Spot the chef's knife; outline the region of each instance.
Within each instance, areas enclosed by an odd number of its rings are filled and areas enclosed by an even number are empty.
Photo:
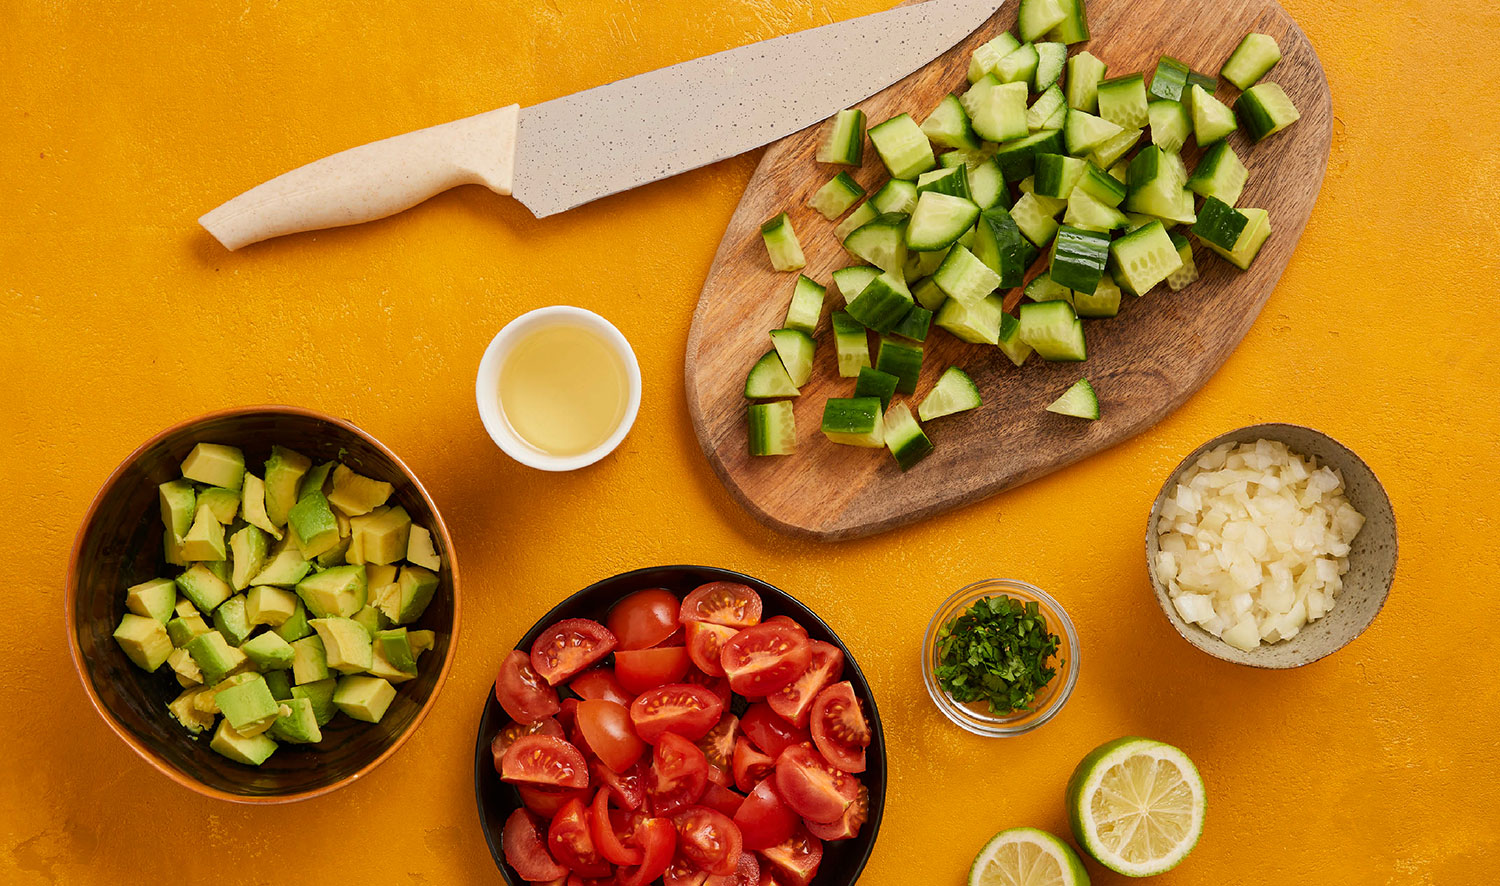
[[[996,11],[999,0],[930,0],[767,40],[640,75],[525,108],[514,105],[340,152],[274,178],[203,215],[199,222],[229,250],[283,234],[355,224],[392,215],[459,184],[481,184],[500,194],[512,194],[539,218],[746,152],[819,122],[906,77],[968,36]]]

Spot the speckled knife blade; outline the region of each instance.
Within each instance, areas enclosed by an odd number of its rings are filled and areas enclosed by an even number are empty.
[[[513,194],[539,218],[743,153],[813,125],[895,83],[964,39],[995,12],[1000,0],[931,0],[787,35],[664,68],[521,109]]]

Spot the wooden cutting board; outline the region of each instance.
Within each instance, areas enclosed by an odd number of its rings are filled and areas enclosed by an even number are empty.
[[[686,354],[686,391],[695,431],[709,461],[732,495],[758,519],[794,535],[833,540],[874,534],[973,502],[1057,470],[1152,427],[1186,400],[1219,368],[1253,323],[1283,272],[1311,213],[1325,173],[1331,142],[1331,101],[1323,69],[1304,33],[1274,0],[1087,0],[1093,39],[1082,46],[1109,64],[1109,76],[1154,71],[1159,54],[1170,54],[1199,71],[1215,73],[1248,30],[1276,38],[1285,56],[1265,79],[1281,84],[1303,115],[1291,128],[1254,147],[1237,131],[1230,141],[1251,175],[1239,205],[1268,209],[1274,231],[1249,271],[1242,272],[1195,244],[1201,280],[1175,294],[1162,284],[1140,300],[1127,294],[1118,318],[1085,321],[1089,357],[1084,364],[1049,364],[1034,356],[1018,369],[995,347],[965,344],[933,326],[912,411],[947,366],[959,365],[974,378],[985,400],[982,408],[925,425],[936,450],[904,475],[887,452],[834,445],[820,434],[822,407],[829,397],[852,397],[853,380],[838,377],[828,316],[844,304],[831,285],[831,271],[858,262],[838,244],[831,224],[805,205],[810,195],[840,169],[813,161],[823,127],[813,127],[769,146],[725,234],[695,311]],[[807,256],[806,274],[830,287],[820,325],[815,373],[795,403],[797,450],[793,456],[755,458],[748,455],[743,381],[751,364],[771,346],[766,332],[781,326],[797,274],[772,271],[758,226],[784,210],[789,213]],[[1015,24],[1015,3],[1006,3],[986,25],[938,60],[860,105],[872,125],[905,111],[922,120],[946,93],[967,89],[966,67],[972,49]],[[1045,407],[1085,374],[1101,396],[1103,418],[1092,423],[1046,413]],[[872,194],[888,177],[868,141],[863,168],[852,174]],[[1217,96],[1231,106],[1239,91],[1222,80]],[[1198,153],[1191,141],[1183,156],[1191,170]],[[1017,289],[1005,297],[1012,312],[1021,297]]]

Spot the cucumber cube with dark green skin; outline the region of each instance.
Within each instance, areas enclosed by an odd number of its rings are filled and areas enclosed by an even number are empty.
[[[1243,91],[1249,89],[1280,61],[1282,54],[1276,41],[1268,35],[1252,32],[1245,36],[1221,69],[1220,75]]]
[[[1188,83],[1188,79],[1191,72],[1190,67],[1173,57],[1162,55],[1154,72],[1149,91],[1149,95],[1165,100],[1181,102]]]
[[[1249,220],[1233,248],[1227,250],[1212,243],[1204,242],[1210,248],[1241,270],[1247,270],[1272,232],[1267,210],[1255,208],[1245,208],[1240,210]]]
[[[917,342],[924,342],[928,335],[933,314],[931,310],[919,304],[912,307],[906,316],[892,333]]]
[[[933,445],[905,403],[896,403],[885,416],[885,444],[903,472],[909,470],[933,451]]]
[[[929,139],[910,115],[903,113],[870,129],[868,135],[891,176],[896,179],[913,180],[921,173],[935,167],[936,161]]]
[[[899,213],[885,213],[851,233],[844,241],[844,246],[847,251],[884,271],[899,273],[904,265],[907,257],[906,235],[910,216]]]
[[[889,214],[909,215],[915,207],[918,196],[918,187],[915,182],[893,179],[885,184],[871,199],[869,204],[882,216]]]
[[[850,109],[839,112],[834,119],[827,136],[817,152],[816,158],[818,162],[858,166],[862,163],[866,119],[863,110]]]
[[[999,348],[1014,365],[1018,367],[1023,365],[1033,352],[1033,348],[1021,339],[1019,323],[1016,317],[1002,312],[1000,316],[1000,323],[996,343]]]
[[[1034,186],[1034,191],[1037,195],[1066,200],[1085,173],[1087,166],[1087,161],[1068,156],[1056,154],[1041,154],[1036,157]]]
[[[1090,40],[1090,31],[1088,26],[1085,0],[1060,0],[1060,5],[1064,13],[1063,20],[1047,34],[1048,39],[1069,45]]]
[[[922,123],[920,128],[932,143],[949,148],[963,150],[978,150],[983,143],[974,130],[967,113],[958,97],[950,94],[941,101],[938,106]]]
[[[752,367],[747,376],[744,392],[746,399],[763,399],[798,396],[799,391],[774,348],[760,358]]]
[[[954,167],[934,170],[924,173],[917,179],[917,191],[918,195],[929,191],[970,200],[970,192],[966,165],[961,164]]]
[[[1227,141],[1222,140],[1215,143],[1206,150],[1186,184],[1187,189],[1203,197],[1217,197],[1231,206],[1237,203],[1248,177],[1248,172]]]
[[[831,324],[834,335],[840,377],[856,377],[862,367],[870,366],[866,328],[846,312],[838,311],[831,314]]]
[[[994,70],[994,74],[1002,84],[1019,83],[1029,86],[1036,73],[1040,59],[1036,46],[1029,41],[1005,57]]]
[[[1236,102],[1234,108],[1251,139],[1258,142],[1285,129],[1300,118],[1300,114],[1281,86],[1274,83],[1259,83],[1244,92]]]
[[[880,399],[882,411],[888,407],[900,381],[898,377],[890,373],[869,367],[862,367],[859,374],[854,391],[855,398],[874,397]]]
[[[1138,73],[1102,81],[1098,87],[1099,116],[1122,127],[1126,130],[1143,128],[1149,123],[1147,94],[1143,75]]]
[[[790,401],[783,400],[773,402],[750,404],[747,416],[749,449],[751,456],[772,456],[793,454],[796,441],[793,409]]]
[[[921,345],[904,341],[885,335],[881,341],[875,366],[877,370],[896,376],[898,380],[896,390],[902,393],[911,394],[915,392],[919,377],[925,349]]]
[[[884,444],[884,425],[880,400],[875,397],[831,398],[825,404],[821,430],[830,441],[841,444],[869,448],[882,448]]]
[[[791,302],[789,306],[783,328],[800,330],[810,335],[815,333],[826,294],[826,288],[804,275],[799,275],[795,285]]]
[[[1037,155],[1045,153],[1056,154],[1063,153],[1063,138],[1061,130],[1043,130],[1001,145],[994,158],[1000,169],[1005,181],[1018,181],[1034,174]]]
[[[978,135],[987,141],[1000,142],[1025,136],[1029,131],[1027,124],[1027,106],[1028,88],[1025,82],[1002,83],[992,74],[973,85],[961,100]]]
[[[997,288],[1006,289],[1013,288],[1022,284],[1027,266],[1025,246],[1027,242],[1009,212],[999,206],[982,212],[977,225],[972,254],[1001,277]]]
[[[1070,109],[1093,114],[1098,110],[1097,87],[1107,71],[1107,65],[1088,51],[1078,53],[1067,61],[1066,92]]]
[[[865,190],[846,172],[841,171],[815,193],[808,201],[808,205],[830,221],[834,221],[860,201],[865,195]]]
[[[847,307],[847,314],[869,329],[884,333],[892,331],[901,321],[915,303],[899,273],[885,273],[874,279]]]
[[[784,212],[762,225],[761,231],[773,268],[778,271],[800,270],[806,263],[802,249],[787,214]]]
[[[1054,282],[1073,291],[1092,294],[1100,281],[1108,261],[1110,241],[1108,234],[1091,231],[1064,225],[1059,230],[1053,242],[1049,275]]]
[[[1227,250],[1232,250],[1249,221],[1247,216],[1215,197],[1209,197],[1199,211],[1197,221],[1192,228],[1192,232],[1205,242]]]
[[[1041,303],[1023,304],[1020,309],[1019,338],[1037,352],[1045,360],[1057,362],[1083,362],[1087,357],[1083,328],[1071,305],[1064,301],[1050,301]]]

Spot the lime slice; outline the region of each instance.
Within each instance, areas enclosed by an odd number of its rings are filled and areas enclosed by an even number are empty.
[[[1034,828],[1014,828],[999,833],[980,851],[971,868],[968,886],[1089,886],[1089,878],[1080,859],[1070,846],[1051,834]]]
[[[1205,789],[1200,774],[1190,759],[1179,748],[1149,739],[1126,737],[1104,744],[1086,756],[1074,771],[1067,788],[1067,805],[1073,832],[1080,845],[1101,864],[1128,877],[1154,876],[1176,867],[1195,846],[1202,832],[1206,805]]]

